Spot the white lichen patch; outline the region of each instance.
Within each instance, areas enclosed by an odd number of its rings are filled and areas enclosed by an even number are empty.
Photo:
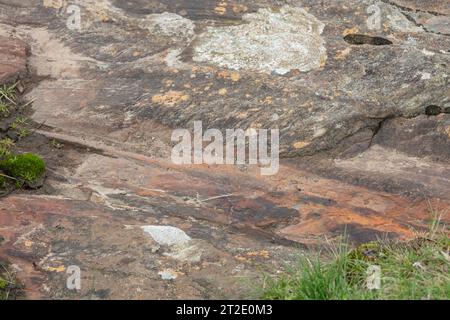
[[[130,15],[125,11],[116,7],[108,0],[84,0],[83,3],[84,9],[90,13],[94,18],[92,22],[86,20],[85,29],[93,28],[93,23],[97,21],[107,22],[108,21],[115,21],[148,30],[154,34],[169,37],[185,40],[190,40],[194,35],[194,30],[195,26],[194,22],[175,13],[165,12],[158,14],[151,14],[141,17],[135,17]]]
[[[145,19],[137,20],[137,23],[140,27],[145,28],[154,33],[169,37],[178,37],[190,39],[194,34],[194,29],[195,25],[192,21],[177,14],[165,12],[160,14],[151,14],[147,15]]]
[[[144,226],[140,228],[142,228],[144,232],[150,235],[158,244],[163,245],[171,246],[176,245],[181,246],[187,244],[191,239],[184,231],[175,227],[169,226]]]
[[[215,27],[209,27],[206,32],[200,35],[193,54],[193,60],[197,62],[208,62],[218,66],[236,70],[253,70],[268,73],[285,74],[294,69],[304,72],[319,68],[325,64],[327,57],[325,42],[321,35],[325,26],[321,21],[301,8],[295,8],[288,6],[283,6],[280,10],[274,11],[270,9],[260,9],[257,13],[245,14],[242,19],[247,23],[237,26]]]

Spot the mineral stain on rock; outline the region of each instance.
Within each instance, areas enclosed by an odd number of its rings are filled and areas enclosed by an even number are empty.
[[[215,27],[209,27],[206,32],[198,37],[193,56],[193,60],[197,62],[208,62],[218,66],[236,70],[250,70],[283,75],[294,69],[304,72],[319,68],[325,64],[327,57],[325,42],[321,35],[324,29],[325,25],[315,17],[307,12],[302,8],[294,8],[284,5],[278,12],[270,9],[260,9],[255,13],[245,14],[242,19],[247,23],[237,26]]]

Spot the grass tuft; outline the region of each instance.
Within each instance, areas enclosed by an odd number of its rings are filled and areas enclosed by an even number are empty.
[[[8,138],[3,138],[5,139],[0,139],[0,160],[10,155],[11,154],[11,150],[14,146],[15,144],[12,140]]]
[[[15,278],[14,274],[11,270],[7,263],[0,261],[0,300],[13,300],[19,297],[23,296],[23,285]]]
[[[17,97],[16,88],[19,83],[20,82],[16,82],[16,83],[9,85],[1,85],[0,88],[0,102],[16,105],[16,101]]]
[[[274,278],[266,277],[262,292],[262,298],[276,300],[365,300],[369,299],[398,300],[450,299],[450,240],[447,227],[443,226],[440,219],[434,219],[430,229],[425,237],[421,236],[411,241],[402,243],[385,240],[376,241],[361,245],[351,250],[344,241],[336,248],[329,244],[331,255],[326,253],[326,261],[320,253],[312,257],[305,255],[301,256],[297,265],[293,267],[280,277]],[[379,267],[381,271],[381,284],[379,289],[368,289],[368,270],[374,266]]]

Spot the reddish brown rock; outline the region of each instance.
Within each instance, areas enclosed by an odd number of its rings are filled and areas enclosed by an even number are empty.
[[[295,248],[282,247],[261,238],[259,242],[245,235],[228,233],[226,229],[194,219],[154,216],[150,212],[128,211],[124,209],[113,209],[101,204],[55,197],[18,195],[9,197],[0,202],[0,219],[1,231],[5,240],[0,249],[0,256],[9,260],[18,272],[18,277],[25,283],[27,298],[92,299],[211,299],[248,298],[249,293],[240,278],[260,276],[262,262],[268,272],[272,272],[294,257]],[[160,245],[142,230],[142,226],[155,224],[179,227],[193,239],[182,248],[176,248]],[[75,265],[81,269],[81,291],[70,291],[66,286],[67,268]],[[158,274],[164,270],[171,270],[177,280],[168,282]]]
[[[272,0],[216,1],[181,0],[138,1],[80,1],[83,19],[80,30],[70,30],[60,10],[23,1],[19,11],[13,1],[2,1],[0,34],[22,38],[31,45],[30,70],[44,79],[30,90],[28,98],[34,100],[34,121],[46,124],[37,132],[68,146],[88,147],[91,151],[73,156],[76,161],[58,165],[49,162],[49,196],[14,195],[0,201],[0,233],[6,239],[0,251],[21,269],[20,275],[32,292],[54,298],[240,298],[243,289],[230,282],[239,269],[254,272],[251,256],[272,272],[300,245],[317,244],[319,239],[348,235],[356,244],[384,237],[408,240],[427,227],[432,211],[445,212],[450,206],[450,170],[449,75],[448,1],[382,0],[290,1],[291,10]],[[293,159],[282,160],[278,175],[262,178],[257,167],[174,166],[170,159],[172,129],[191,128],[193,120],[202,120],[205,128],[279,128],[282,155]],[[259,30],[245,30],[249,15],[253,19],[273,20],[281,35],[272,39],[286,46],[286,26],[296,26],[311,14],[318,21],[310,30],[320,31],[305,42],[308,48],[315,40],[323,44],[327,59],[310,71],[294,69],[284,75],[260,72],[248,63],[247,45],[253,45],[270,23],[257,24]],[[174,226],[195,240],[195,246],[178,253],[157,246],[139,228],[145,225]],[[11,81],[24,73],[26,52],[20,42],[6,38],[0,46],[2,75]],[[220,47],[229,30],[237,31],[239,52],[222,52],[238,62],[236,66],[208,52],[205,39]],[[84,272],[83,283],[99,282],[75,294],[65,290],[65,267],[78,264]],[[369,5],[380,6],[382,23],[376,31],[370,23]],[[178,277],[173,283],[164,282],[157,273],[169,269]],[[195,251],[202,251],[202,258],[178,261]],[[76,152],[68,147],[63,156]],[[199,47],[205,56],[198,60]]]
[[[17,39],[0,36],[0,84],[2,84],[15,81],[19,78],[24,77],[27,73],[27,52],[28,52],[26,44],[22,41]]]
[[[136,154],[119,152],[114,154],[109,149],[110,155],[86,155],[74,174],[68,175],[63,169],[48,180],[57,190],[58,196],[12,195],[0,201],[0,217],[1,233],[5,240],[0,249],[0,254],[19,267],[19,276],[27,285],[28,297],[140,299],[171,298],[242,298],[244,288],[233,280],[234,273],[257,276],[262,262],[270,273],[294,256],[299,244],[313,246],[327,238],[340,237],[346,232],[352,242],[359,243],[386,237],[408,240],[426,228],[431,218],[428,201],[421,199],[415,200],[327,179],[284,165],[276,177],[257,177],[254,168],[243,174],[234,168],[195,166],[182,168]],[[182,230],[194,240],[187,248],[173,252],[171,248],[160,247],[140,229],[146,225],[173,226]],[[70,265],[78,265],[83,271],[83,283],[91,283],[95,278],[97,288],[85,287],[75,294],[65,288],[66,270]],[[168,269],[172,270],[177,276],[169,291],[157,272]],[[449,201],[431,201],[434,210],[448,209]],[[65,173],[69,181],[64,182],[53,179]],[[224,292],[211,289],[223,286]]]

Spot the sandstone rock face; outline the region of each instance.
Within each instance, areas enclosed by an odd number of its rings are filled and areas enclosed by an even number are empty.
[[[78,298],[238,298],[245,295],[242,287],[229,276],[256,278],[262,264],[271,272],[294,258],[299,246],[314,246],[325,236],[333,238],[346,232],[355,244],[383,237],[407,240],[426,227],[432,212],[445,212],[450,206],[450,161],[449,10],[447,1],[384,0],[347,0],[333,1],[295,0],[283,5],[271,0],[220,1],[192,0],[135,0],[85,0],[76,5],[82,14],[79,27],[71,30],[66,3],[45,6],[39,1],[0,1],[0,71],[2,78],[14,79],[26,72],[25,43],[30,47],[29,72],[38,79],[26,97],[33,100],[33,120],[44,125],[38,134],[63,142],[68,147],[62,164],[52,166],[48,181],[52,194],[14,194],[0,201],[0,235],[6,239],[0,251],[19,267],[31,295],[64,298],[71,295],[64,286],[65,268],[76,263],[85,271],[84,282],[100,279],[95,289],[83,287]],[[172,129],[193,129],[193,122],[201,120],[205,129],[280,129],[281,168],[276,176],[262,177],[255,166],[176,166],[170,161]],[[164,245],[158,240],[173,240],[173,235],[183,243]],[[160,233],[148,235],[144,227],[152,226]],[[161,227],[175,227],[167,234]]]
[[[0,84],[3,84],[14,81],[21,77],[25,76],[27,72],[27,47],[25,43],[19,40],[14,38],[4,37],[0,37]]]

